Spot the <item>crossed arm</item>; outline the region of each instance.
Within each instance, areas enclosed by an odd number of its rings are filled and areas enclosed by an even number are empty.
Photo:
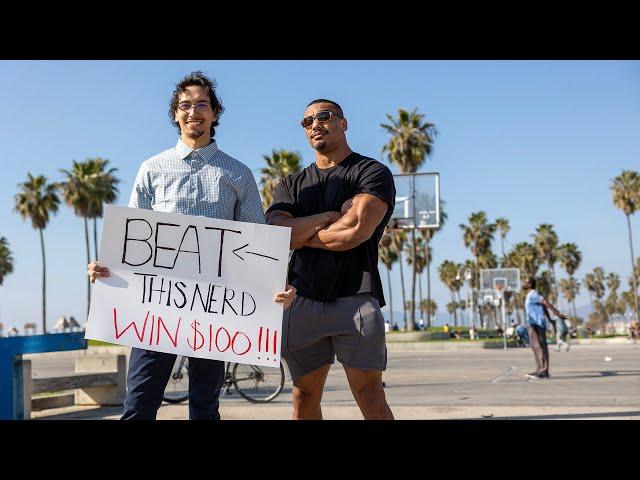
[[[295,249],[305,246],[335,251],[344,251],[352,249],[369,239],[386,214],[388,207],[386,202],[373,195],[364,193],[355,196],[344,203],[340,212],[330,212],[304,217],[294,218],[292,214],[282,211],[275,211],[267,215],[267,223],[275,225],[292,227],[292,234],[290,248]]]

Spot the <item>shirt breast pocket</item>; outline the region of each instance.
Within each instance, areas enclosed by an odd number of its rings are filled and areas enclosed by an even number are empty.
[[[165,174],[161,174],[154,186],[154,200],[152,207],[154,210],[167,212],[172,211],[175,207],[178,196],[179,185],[172,176]]]

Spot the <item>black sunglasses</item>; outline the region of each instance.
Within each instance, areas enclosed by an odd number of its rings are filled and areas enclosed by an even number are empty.
[[[341,114],[336,113],[329,110],[323,110],[313,115],[305,117],[301,120],[300,124],[306,129],[311,127],[315,119],[322,123],[329,122],[334,114],[341,118]]]

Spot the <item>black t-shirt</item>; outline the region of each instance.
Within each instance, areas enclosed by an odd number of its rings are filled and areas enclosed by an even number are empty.
[[[330,302],[339,297],[351,296],[361,293],[370,293],[379,301],[381,308],[385,303],[378,267],[378,244],[394,208],[395,200],[395,187],[392,174],[388,167],[373,159],[352,153],[336,166],[326,169],[319,169],[314,163],[301,171],[283,178],[276,188],[273,203],[266,213],[277,210],[289,212],[295,217],[304,217],[328,211],[339,211],[344,202],[358,194],[365,193],[376,196],[388,204],[387,213],[370,238],[353,249],[345,251],[334,251],[305,247],[295,250],[289,263],[288,282],[296,287],[298,295],[319,301]]]

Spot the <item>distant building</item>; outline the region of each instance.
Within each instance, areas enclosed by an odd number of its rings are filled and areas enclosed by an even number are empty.
[[[75,318],[71,315],[67,320],[67,317],[63,316],[55,323],[54,329],[59,332],[80,331],[82,328]]]
[[[35,335],[36,333],[37,328],[35,323],[25,323],[24,325],[24,329],[25,335]]]
[[[3,335],[3,330],[4,326],[3,323],[0,322],[0,337],[4,336]]]
[[[70,327],[70,323],[69,322],[65,316],[62,316],[56,323],[54,327],[54,330],[61,332],[62,332],[69,328]]]
[[[78,331],[82,329],[82,328],[80,325],[73,316],[70,316],[68,321],[70,330],[73,331]]]

